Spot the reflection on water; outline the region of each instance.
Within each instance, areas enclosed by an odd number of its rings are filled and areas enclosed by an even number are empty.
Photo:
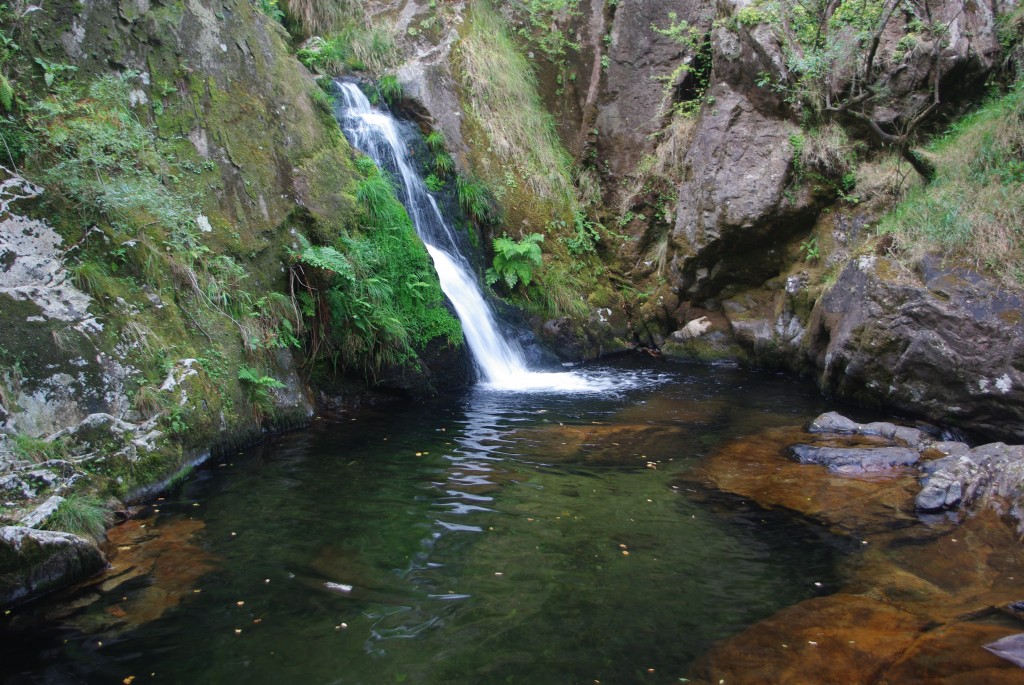
[[[672,476],[691,467],[723,440],[773,426],[802,423],[826,408],[813,389],[783,379],[722,367],[661,366],[652,369],[602,368],[595,372],[630,379],[615,392],[576,395],[503,393],[483,388],[425,405],[385,407],[288,435],[199,473],[178,496],[155,504],[143,519],[154,533],[147,558],[160,558],[165,529],[189,530],[188,544],[167,549],[196,572],[163,575],[139,562],[123,581],[108,588],[103,579],[72,595],[14,613],[0,636],[0,682],[177,683],[419,683],[674,683],[710,644],[781,608],[834,587],[835,550],[803,523],[692,496]],[[172,593],[176,600],[158,612],[133,617],[140,596]]]

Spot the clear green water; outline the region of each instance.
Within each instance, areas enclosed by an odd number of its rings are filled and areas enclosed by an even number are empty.
[[[672,488],[673,479],[724,440],[773,426],[803,423],[828,407],[811,386],[728,367],[658,365],[654,368],[615,368],[645,381],[635,390],[598,396],[506,395],[477,391],[424,404],[386,406],[289,434],[198,473],[177,496],[159,502],[149,524],[156,530],[192,517],[203,525],[193,538],[215,568],[197,577],[179,603],[154,620],[129,628],[133,595],[153,594],[158,574],[140,576],[106,592],[101,584],[17,612],[4,620],[0,641],[0,683],[119,683],[133,674],[135,683],[493,684],[676,683],[707,646],[784,607],[834,587],[838,551],[807,523],[750,509],[742,503]]]

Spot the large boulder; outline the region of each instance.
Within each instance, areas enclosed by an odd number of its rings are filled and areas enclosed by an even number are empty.
[[[925,259],[915,274],[888,257],[865,256],[848,264],[814,308],[808,327],[806,350],[817,369],[819,384],[826,393],[870,404],[885,406],[1015,442],[1024,441],[1024,299],[1019,291],[999,285],[971,269],[944,267],[938,259]]]
[[[9,526],[0,528],[0,606],[6,606],[35,597],[100,571],[106,564],[104,556],[94,543],[74,534],[39,530],[31,528]]]

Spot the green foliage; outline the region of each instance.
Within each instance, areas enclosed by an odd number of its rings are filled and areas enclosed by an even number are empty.
[[[357,184],[356,195],[362,211],[364,229],[354,234],[342,234],[335,246],[314,246],[301,238],[299,250],[292,253],[293,264],[321,273],[318,279],[309,273],[301,274],[300,280],[310,285],[301,301],[305,314],[314,319],[313,328],[319,332],[320,344],[330,350],[341,367],[361,370],[370,376],[386,365],[403,363],[415,358],[416,352],[436,338],[444,337],[454,344],[462,340],[461,326],[444,306],[444,297],[428,256],[390,182],[367,158],[357,164],[366,177]]]
[[[69,268],[73,281],[78,288],[97,298],[102,298],[110,295],[115,292],[108,269],[103,263],[90,261],[83,261]]]
[[[443,133],[438,130],[433,130],[424,137],[424,141],[430,151],[435,155],[439,154],[445,151],[446,142]]]
[[[927,153],[936,164],[936,176],[932,183],[912,189],[904,201],[880,222],[879,232],[893,236],[895,251],[914,257],[927,250],[936,249],[967,259],[1009,281],[1024,284],[1024,165],[1020,157],[1024,146],[1024,88],[1019,85],[1008,94],[993,100],[974,113],[957,122],[945,136],[933,142]]]
[[[365,25],[352,22],[343,25],[335,31],[324,37],[316,36],[307,41],[297,53],[297,57],[312,71],[329,74],[337,74],[347,70],[363,70],[368,69],[379,71],[394,66],[399,54],[392,31],[387,26],[370,24]]]
[[[256,417],[259,421],[272,413],[274,407],[273,400],[270,390],[286,388],[285,384],[276,379],[248,366],[241,365],[236,376],[246,389]]]
[[[49,530],[62,531],[90,537],[97,540],[103,539],[107,525],[111,522],[112,517],[110,512],[99,498],[78,493],[71,493],[59,505],[56,511],[48,518],[43,527]]]
[[[579,17],[579,0],[513,0],[509,3],[517,16],[522,17],[522,21],[515,28],[515,32],[527,45],[530,49],[539,52],[558,69],[557,83],[562,87],[566,81],[576,78],[571,69],[570,58],[580,50],[580,45],[568,37],[567,30],[571,30],[570,22]],[[562,95],[564,91],[560,87],[556,95]]]
[[[257,370],[247,366],[241,365],[238,371],[238,380],[251,387],[265,390],[286,388],[285,384],[273,377],[262,374]]]
[[[493,241],[494,256],[491,267],[486,271],[485,278],[489,286],[501,282],[511,291],[520,284],[525,288],[529,286],[534,277],[534,271],[542,265],[542,255],[540,245],[545,237],[537,232],[526,236],[520,241],[515,241],[506,234]]]
[[[817,262],[820,256],[820,248],[817,241],[817,236],[813,236],[810,238],[801,242],[799,248],[805,262]]]
[[[698,28],[679,18],[676,12],[670,11],[668,15],[668,22],[666,26],[651,25],[652,30],[674,41],[687,51],[688,59],[684,60],[667,76],[656,77],[663,85],[663,111],[669,101],[674,101],[672,107],[673,111],[684,116],[695,116],[699,111],[706,98],[711,70],[711,47],[710,36],[701,32]]]
[[[12,85],[9,79],[6,75],[0,74],[0,105],[2,105],[5,110],[10,111],[13,109],[15,93]]]
[[[306,35],[321,35],[333,32],[344,26],[353,22],[362,16],[363,9],[362,0],[283,0],[283,4],[290,19],[297,22]]]
[[[596,252],[596,245],[600,240],[600,236],[595,225],[582,210],[577,209],[573,214],[574,228],[574,233],[563,239],[570,254],[576,257]]]
[[[190,195],[164,182],[182,173],[174,157],[167,154],[150,129],[141,124],[130,108],[128,94],[135,74],[128,72],[120,76],[104,76],[90,84],[83,95],[70,86],[58,86],[54,94],[33,104],[29,109],[27,121],[33,137],[33,145],[28,155],[31,168],[38,170],[34,176],[48,191],[76,207],[86,221],[107,220],[126,235],[132,236],[142,227],[157,223],[166,228],[180,228],[191,223],[196,215]]]
[[[280,8],[278,0],[253,0],[255,6],[258,11],[274,21],[281,22],[284,18],[284,11]]]
[[[455,171],[455,166],[453,158],[446,152],[440,152],[434,155],[434,169],[436,174],[442,178],[447,178],[453,175]]]
[[[461,176],[456,179],[457,194],[460,207],[474,220],[482,224],[488,224],[493,222],[498,218],[489,192],[485,184],[478,180],[467,179]]]
[[[444,188],[445,181],[434,174],[428,174],[424,179],[424,183],[428,190],[432,192],[437,192]]]
[[[44,74],[44,82],[47,87],[51,87],[58,78],[68,78],[78,71],[77,67],[61,63],[55,63],[49,62],[40,58],[35,58],[35,63],[39,65],[43,70]]]
[[[528,184],[530,191],[567,208],[573,207],[575,202],[571,180],[571,162],[558,137],[553,119],[544,107],[537,90],[537,80],[533,65],[519,51],[510,37],[505,23],[487,1],[474,3],[468,30],[460,45],[462,76],[468,98],[467,113],[486,135],[489,148],[502,165],[489,170],[492,182],[511,169]]]

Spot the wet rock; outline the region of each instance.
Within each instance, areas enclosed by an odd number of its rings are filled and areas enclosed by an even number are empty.
[[[845,594],[838,594],[827,597],[811,599],[781,611],[753,626],[734,638],[719,644],[695,666],[691,675],[700,683],[765,683],[764,674],[769,673],[773,683],[873,683],[885,668],[897,660],[911,646],[928,624],[923,618],[867,598]]]
[[[706,333],[713,328],[712,322],[705,316],[691,320],[681,329],[674,332],[669,336],[669,340],[679,343],[684,343],[692,339],[701,337]]]
[[[919,429],[902,426],[887,422],[874,422],[866,424],[857,423],[835,412],[829,412],[816,418],[810,425],[808,432],[815,433],[851,434],[869,436],[879,436],[890,440],[894,440],[915,448],[921,448],[932,441],[927,433]]]
[[[835,412],[829,412],[821,415],[811,422],[808,431],[812,433],[855,433],[861,425]]]
[[[106,562],[101,552],[92,542],[72,534],[9,526],[0,528],[0,606],[5,606],[40,595],[48,591],[96,573],[103,568]]]
[[[795,446],[791,448],[793,454],[801,464],[816,464],[825,466],[834,473],[849,474],[880,471],[900,466],[909,466],[918,462],[921,456],[916,450],[899,447],[853,448],[818,447],[804,444]]]
[[[789,193],[792,150],[788,140],[799,131],[795,125],[759,111],[746,92],[734,90],[725,83],[717,83],[708,93],[716,102],[715,108],[701,116],[693,136],[693,142],[683,162],[686,180],[679,185],[679,197],[672,239],[680,248],[672,262],[672,272],[677,290],[694,302],[716,295],[726,284],[759,284],[778,273],[785,257],[785,251],[772,246],[798,231],[808,228],[812,220],[810,196]]]
[[[992,443],[977,447],[965,452],[963,448],[954,447],[956,454],[926,463],[923,468],[925,474],[921,482],[921,490],[915,500],[917,508],[922,511],[935,511],[976,504],[981,506],[992,505],[1002,510],[1008,502],[1010,514],[1019,521],[1019,528],[1024,529],[1024,452],[1024,446]]]
[[[662,78],[670,77],[689,51],[676,41],[654,29],[666,27],[670,22],[665,4],[659,0],[632,0],[616,8],[609,31],[610,39],[606,54],[607,66],[600,75],[601,89],[598,99],[595,124],[600,133],[600,155],[610,164],[612,172],[619,177],[633,171],[645,153],[652,149],[651,136],[662,127],[664,98]],[[712,5],[694,0],[682,0],[671,5],[679,19],[703,32],[709,28],[714,17]]]
[[[809,443],[814,437],[798,428],[769,429],[753,436],[728,442],[685,476],[687,485],[708,486],[738,495],[768,509],[783,507],[818,520],[835,532],[861,537],[891,530],[895,526],[910,525],[918,521],[912,503],[917,490],[916,477],[905,469],[890,469],[872,472],[862,472],[856,477],[826,469],[812,468],[787,457],[787,451],[792,445]]]

